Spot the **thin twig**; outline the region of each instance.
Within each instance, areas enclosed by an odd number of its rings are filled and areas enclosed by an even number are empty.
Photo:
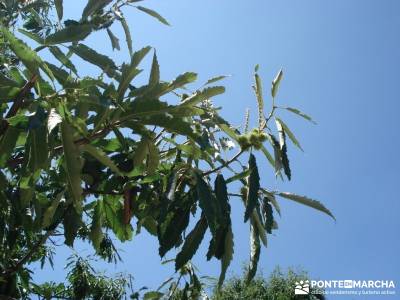
[[[219,171],[224,168],[228,166],[233,162],[237,160],[244,151],[242,148],[237,154],[227,161],[226,161],[218,167],[203,173],[202,175],[205,176],[207,176],[211,174]]]

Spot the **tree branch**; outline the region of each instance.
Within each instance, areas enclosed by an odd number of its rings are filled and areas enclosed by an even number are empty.
[[[233,162],[239,158],[240,156],[245,150],[241,149],[236,155],[227,161],[226,161],[221,165],[218,167],[208,171],[202,173],[203,176],[207,176],[211,174],[219,171],[224,168],[228,166]]]
[[[24,101],[25,98],[32,88],[36,82],[38,78],[38,75],[34,74],[32,77],[24,86],[20,91],[16,97],[13,104],[9,110],[5,117],[6,119],[15,116],[20,108],[22,108]],[[1,120],[0,127],[0,137],[4,134],[7,129],[9,125],[7,121],[5,120]]]

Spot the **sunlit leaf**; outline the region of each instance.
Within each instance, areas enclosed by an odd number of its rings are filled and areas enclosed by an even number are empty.
[[[282,68],[278,73],[274,79],[272,83],[271,92],[272,97],[275,98],[276,95],[282,78],[283,77],[283,73]]]
[[[289,107],[285,107],[285,109],[305,119],[315,124],[317,123],[311,118],[311,117],[306,114],[295,108]]]
[[[57,44],[73,42],[77,42],[83,40],[91,33],[92,29],[92,25],[86,24],[80,24],[78,25],[71,25],[64,28],[48,36],[43,42],[47,45],[53,45]]]
[[[316,200],[309,198],[305,196],[302,196],[291,193],[285,192],[280,192],[276,194],[282,197],[299,203],[310,207],[320,211],[328,215],[334,219],[335,220],[336,220],[334,216],[323,204]]]
[[[158,13],[155,11],[141,6],[137,6],[136,8],[142,11],[155,18],[162,23],[169,26],[170,25],[167,20]]]
[[[280,124],[287,136],[288,136],[295,146],[297,146],[300,150],[304,151],[303,150],[298,140],[297,139],[286,124],[280,119],[277,117],[276,116],[276,121],[280,123]]]
[[[250,154],[249,163],[249,168],[251,172],[248,178],[248,192],[246,202],[246,206],[244,220],[246,223],[254,209],[258,204],[258,194],[260,187],[260,179],[257,165],[255,156],[252,154]]]

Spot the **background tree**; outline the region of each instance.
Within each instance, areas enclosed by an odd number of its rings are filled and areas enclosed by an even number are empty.
[[[321,290],[310,288],[310,295],[294,295],[294,287],[296,286],[296,282],[310,280],[306,272],[299,270],[288,269],[287,272],[283,272],[278,266],[267,279],[259,276],[255,277],[254,280],[249,283],[246,282],[245,274],[242,278],[235,277],[227,281],[224,285],[221,290],[216,292],[212,299],[213,300],[250,300],[254,299],[271,300],[286,300],[291,299],[324,300],[325,298]]]
[[[227,269],[233,257],[233,234],[231,225],[229,197],[240,197],[245,207],[244,221],[249,223],[251,230],[251,255],[245,282],[250,283],[256,273],[261,244],[267,245],[267,235],[278,228],[274,215],[280,211],[277,197],[295,201],[334,216],[318,201],[291,193],[275,191],[263,186],[259,176],[255,151],[264,154],[277,177],[292,179],[287,152],[287,137],[301,150],[299,142],[277,112],[283,108],[311,122],[310,117],[294,108],[278,106],[275,101],[283,74],[280,70],[271,85],[270,110],[265,115],[262,83],[256,66],[253,86],[258,106],[258,124],[250,129],[248,113],[244,127],[235,127],[222,117],[211,99],[225,91],[224,87],[213,85],[224,76],[212,78],[193,92],[186,86],[196,80],[197,74],[190,72],[183,73],[170,82],[162,80],[155,50],[147,82],[139,87],[137,77],[142,71],[139,66],[152,47],[134,51],[129,28],[122,12],[130,5],[168,25],[168,21],[154,11],[127,0],[89,1],[77,20],[63,20],[63,0],[48,1],[0,1],[1,26],[0,31],[1,66],[0,81],[0,246],[0,294],[10,297],[26,297],[34,290],[28,265],[36,261],[52,261],[51,239],[63,234],[67,246],[72,247],[76,239],[90,242],[99,257],[110,261],[116,258],[112,238],[128,241],[143,229],[158,238],[161,258],[174,247],[181,248],[175,260],[175,269],[194,281],[186,287],[192,298],[197,298],[199,287],[190,260],[196,252],[208,229],[212,235],[206,259],[216,258],[221,261],[221,273],[218,285],[223,283]],[[121,49],[119,39],[111,32],[110,25],[118,21],[124,29],[126,44],[131,57],[130,62],[118,65],[110,58],[82,43],[91,33],[99,31],[107,34],[114,49]],[[74,63],[75,56],[100,69],[100,75],[93,77],[78,71]],[[94,297],[93,290],[88,288],[81,293],[78,298]],[[227,187],[234,182],[241,184],[241,191],[233,191]],[[77,259],[73,270],[84,270],[81,260]],[[240,149],[235,155],[231,149],[236,143]],[[59,19],[53,20],[51,11]],[[189,224],[195,224],[189,232]]]

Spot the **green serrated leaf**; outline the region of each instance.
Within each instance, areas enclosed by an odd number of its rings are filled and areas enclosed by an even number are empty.
[[[126,41],[128,48],[130,56],[134,55],[133,54],[133,46],[132,39],[129,27],[125,19],[126,18],[121,18],[120,21],[124,31],[125,35]]]
[[[122,68],[122,75],[121,77],[122,79],[118,88],[118,100],[122,100],[131,82],[140,72],[137,68],[139,64],[149,51],[150,51],[151,47],[146,47],[134,53],[131,60],[131,64],[129,66],[125,65]]]
[[[302,151],[304,151],[301,146],[299,142],[287,125],[279,118],[277,117],[275,117],[276,122],[279,122],[284,131],[289,138],[293,143],[296,146]]]
[[[226,180],[226,182],[227,184],[235,181],[240,180],[249,176],[251,172],[252,171],[248,169],[244,171],[234,175],[234,176],[231,177]]]
[[[291,172],[287,152],[286,135],[281,123],[280,122],[276,122],[277,129],[279,134],[279,141],[280,149],[279,147],[280,153],[281,161],[285,174],[290,181],[291,179]]]
[[[247,274],[246,275],[246,282],[249,283],[254,277],[256,275],[258,263],[260,256],[260,250],[261,250],[259,237],[257,229],[255,226],[251,226],[250,229],[250,262]]]
[[[82,164],[80,156],[80,152],[77,145],[75,145],[73,137],[73,130],[71,126],[65,120],[61,124],[61,136],[63,147],[65,160],[64,162],[64,166],[67,178],[67,183],[68,191],[73,201],[74,207],[79,214],[82,210],[82,195],[81,178],[80,176],[81,172]]]
[[[44,42],[43,38],[41,37],[37,34],[33,32],[25,30],[21,28],[19,28],[18,31],[28,37],[33,40],[39,44],[43,44]]]
[[[107,5],[113,1],[111,0],[89,0],[83,11],[82,18],[82,19],[86,19],[87,18],[97,11],[103,8]]]
[[[45,228],[49,227],[53,222],[53,218],[56,211],[59,205],[61,200],[62,200],[64,195],[64,191],[60,193],[52,200],[52,201],[50,205],[46,210],[43,215],[43,220],[42,227]]]
[[[175,262],[175,270],[177,271],[183,267],[194,255],[197,251],[198,248],[204,237],[205,233],[207,229],[207,219],[203,214],[202,216],[193,229],[188,235],[185,240],[184,244],[181,250],[176,257]]]
[[[254,209],[258,204],[258,192],[260,188],[260,179],[257,165],[255,156],[252,154],[250,154],[249,163],[249,168],[251,172],[248,178],[248,191],[246,199],[246,207],[244,219],[244,222],[247,222]]]
[[[76,42],[84,40],[91,32],[92,30],[92,25],[86,24],[81,24],[77,25],[71,25],[64,28],[48,36],[44,41],[45,45],[54,45],[64,43]]]
[[[231,76],[227,75],[222,75],[220,76],[213,77],[208,80],[207,81],[203,86],[204,86],[220,81]]]
[[[137,6],[136,8],[155,18],[162,23],[168,26],[170,25],[167,20],[158,13],[155,11],[141,6]]]
[[[335,220],[336,220],[334,216],[323,204],[316,200],[309,198],[305,196],[302,196],[291,193],[285,192],[280,192],[276,194],[282,197],[299,203],[310,207],[320,211],[328,215],[334,219]]]
[[[63,0],[55,0],[54,3],[55,3],[57,15],[59,20],[62,20],[63,16]]]
[[[120,50],[120,47],[119,40],[112,32],[108,27],[107,29],[107,33],[110,39],[113,51],[115,49]]]
[[[9,31],[5,27],[1,27],[0,30],[4,38],[9,44],[10,48],[14,53],[22,62],[32,74],[39,75],[39,67],[44,64],[41,59],[36,52],[29,47],[21,40],[17,38]]]
[[[100,245],[104,237],[104,235],[102,231],[103,222],[104,222],[103,210],[102,205],[103,205],[101,200],[98,200],[95,205],[92,220],[89,236],[90,240],[92,241],[93,245],[97,252],[100,248]]]
[[[133,159],[134,165],[135,167],[142,165],[144,160],[147,156],[149,150],[148,145],[148,138],[144,136],[143,136],[136,149],[134,155]]]
[[[202,101],[223,93],[225,92],[225,87],[220,86],[217,86],[213,87],[205,88],[204,90],[196,92],[196,93],[191,96],[187,98],[182,102],[181,106],[192,106],[196,105]]]
[[[74,74],[77,74],[77,70],[75,66],[74,65],[64,53],[56,46],[50,46],[48,48],[55,58],[62,63],[62,65],[66,67],[71,70]]]
[[[151,69],[149,81],[149,86],[153,87],[153,86],[157,85],[160,81],[160,73],[158,61],[156,53],[156,51],[154,51],[153,59]]]
[[[160,160],[159,151],[157,147],[153,142],[152,140],[148,140],[148,155],[149,153],[147,160],[147,172],[149,175],[153,175],[155,174],[160,162]]]
[[[82,150],[88,153],[96,159],[101,163],[120,176],[123,176],[122,172],[121,172],[113,161],[99,148],[89,144],[85,144],[87,145],[82,145],[81,148]]]
[[[215,236],[217,231],[218,222],[217,218],[218,216],[218,212],[215,197],[214,197],[208,184],[204,180],[200,174],[196,174],[196,182],[197,182],[196,186],[199,199],[199,205],[205,215],[212,234]]]
[[[107,75],[111,77],[115,77],[116,75],[117,66],[115,64],[110,58],[97,52],[94,50],[83,44],[77,44],[79,45],[68,47],[72,51],[77,55],[88,62],[97,66],[104,71]]]
[[[74,241],[77,235],[78,235],[78,231],[81,227],[82,223],[82,212],[78,213],[75,207],[70,205],[67,209],[64,216],[63,221],[65,244],[71,247],[73,247]]]
[[[313,123],[313,124],[317,124],[311,117],[306,114],[295,108],[289,107],[287,107],[283,108],[305,119]]]
[[[6,165],[8,160],[11,156],[12,153],[15,148],[16,143],[20,134],[20,130],[16,128],[12,127],[8,127],[2,137],[0,137],[0,167],[2,168]]]
[[[225,250],[223,255],[221,259],[221,271],[218,282],[218,287],[220,288],[224,282],[227,270],[233,258],[234,249],[234,245],[232,228],[230,225],[225,236],[224,247]]]
[[[256,72],[254,76],[255,84],[254,89],[256,96],[258,107],[258,124],[259,130],[263,130],[266,125],[266,120],[264,114],[264,103],[262,87],[262,83],[260,77]]]
[[[282,78],[283,77],[283,73],[282,69],[281,69],[276,76],[272,82],[271,93],[271,94],[274,99],[276,95]]]

